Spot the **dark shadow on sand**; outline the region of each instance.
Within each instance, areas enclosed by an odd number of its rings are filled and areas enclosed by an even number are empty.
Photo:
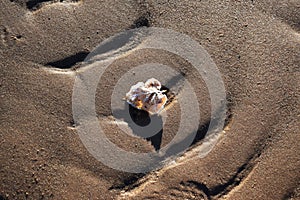
[[[35,11],[39,9],[43,6],[42,4],[46,2],[52,3],[59,2],[66,2],[65,0],[61,0],[57,1],[53,0],[30,0],[26,2],[26,5],[27,9],[32,10],[30,11]],[[80,0],[70,0],[67,2],[77,2]]]
[[[127,120],[122,117],[128,115],[128,110],[124,109],[125,110],[115,110],[114,113],[114,117],[118,119],[122,119],[126,122],[127,122],[129,126],[132,130],[134,135],[141,137],[151,142],[151,144],[155,149],[157,152],[161,147],[163,129],[162,129],[157,133],[154,135],[150,137],[144,137],[143,133],[140,132],[136,130],[135,129],[129,121],[125,121]],[[149,113],[146,111],[138,109],[134,107],[129,104],[129,114],[133,122],[137,125],[141,127],[145,127],[151,123],[151,119],[155,119],[160,122],[159,123],[163,124],[162,117],[158,115],[152,115],[151,118],[150,117]],[[127,104],[126,102],[123,103]]]
[[[84,61],[86,57],[87,57],[90,52],[86,51],[82,51],[77,53],[60,60],[55,61],[47,63],[46,62],[46,66],[49,66],[58,68],[63,69],[69,69],[76,65],[78,63]]]

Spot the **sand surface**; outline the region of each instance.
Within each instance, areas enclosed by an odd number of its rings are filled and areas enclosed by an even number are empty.
[[[0,144],[0,199],[202,199],[260,199],[264,200],[291,199],[300,199],[300,163],[299,100],[300,72],[299,68],[300,34],[300,0],[285,0],[281,1],[269,0],[217,1],[135,1],[65,0],[61,1],[47,0],[0,0]],[[217,143],[211,152],[203,158],[194,155],[193,151],[201,146],[211,112],[208,92],[202,79],[194,73],[190,64],[179,58],[166,52],[146,50],[131,53],[113,63],[99,82],[96,97],[96,111],[109,139],[118,146],[128,151],[137,152],[150,152],[169,143],[178,127],[178,106],[174,105],[169,111],[171,118],[167,123],[161,140],[158,145],[156,137],[149,141],[136,137],[131,137],[123,133],[115,124],[109,123],[111,112],[109,98],[118,79],[132,66],[149,62],[158,62],[182,71],[185,77],[194,84],[201,113],[198,133],[193,145],[175,163],[145,174],[136,174],[119,171],[106,166],[91,155],[78,136],[77,125],[72,116],[72,95],[76,72],[81,70],[80,64],[91,51],[105,39],[120,32],[143,26],[167,28],[188,35],[204,47],[216,64],[222,76],[226,90],[228,111],[226,125],[219,135]]]

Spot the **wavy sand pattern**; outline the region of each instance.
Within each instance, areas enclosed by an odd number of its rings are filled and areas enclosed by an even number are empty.
[[[300,199],[300,171],[299,94],[300,2],[296,0],[286,0],[278,2],[273,0],[258,1],[254,0],[234,1],[143,1],[110,1],[86,0],[82,1],[30,0],[0,0],[0,54],[1,62],[0,75],[0,121],[1,125],[0,144],[0,199],[231,199]],[[201,113],[197,135],[191,147],[173,162],[156,171],[143,174],[135,174],[118,171],[106,166],[93,157],[87,150],[80,139],[76,130],[78,126],[72,116],[72,93],[75,77],[82,69],[80,64],[95,47],[104,40],[120,32],[142,26],[167,28],[188,35],[204,47],[213,59],[222,75],[226,90],[228,111],[226,125],[216,139],[218,143],[207,156],[201,158],[197,156],[205,144],[204,137],[210,121],[210,101],[207,89],[201,77],[194,73],[191,64],[175,55],[163,51],[145,50],[130,53],[113,63],[100,81],[96,99],[96,112],[108,138],[119,147],[132,152],[152,152],[170,143],[178,127],[178,108],[176,101],[169,111],[170,118],[167,122],[162,135],[146,140],[124,134],[112,121],[109,98],[118,79],[133,66],[150,62],[157,62],[180,70],[181,74],[194,85]]]

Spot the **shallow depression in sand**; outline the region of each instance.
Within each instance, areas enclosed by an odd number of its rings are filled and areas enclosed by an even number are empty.
[[[111,167],[121,170],[132,172],[143,172],[155,169],[163,165],[163,161],[172,157],[181,155],[192,143],[197,133],[199,125],[200,113],[196,95],[191,84],[185,78],[181,73],[173,69],[168,66],[157,63],[150,63],[135,67],[124,73],[115,86],[111,99],[111,107],[114,117],[117,111],[123,110],[123,116],[118,118],[122,119],[127,123],[117,123],[123,125],[118,127],[126,132],[133,130],[138,130],[144,137],[149,137],[163,129],[164,121],[166,117],[166,112],[161,113],[162,118],[157,120],[153,118],[151,124],[144,127],[140,127],[132,121],[129,111],[128,105],[124,103],[123,98],[130,86],[139,81],[144,81],[153,77],[158,79],[168,88],[176,93],[178,97],[177,101],[180,106],[180,113],[176,114],[180,116],[179,128],[176,130],[176,135],[167,145],[155,152],[143,153],[134,153],[125,151],[109,141],[98,122],[95,112],[95,94],[98,83],[105,70],[116,60],[121,59],[130,54],[134,54],[137,50],[148,49],[160,49],[177,55],[188,61],[198,72],[201,75],[207,86],[211,100],[211,104],[212,116],[208,131],[210,138],[206,143],[207,147],[202,150],[208,153],[215,143],[211,136],[219,134],[223,127],[226,113],[225,92],[223,83],[219,73],[215,65],[205,50],[196,42],[187,36],[167,29],[151,28],[143,28],[126,31],[104,41],[92,52],[87,57],[82,67],[78,68],[74,87],[73,100],[73,112],[75,121],[82,126],[78,127],[79,135],[85,145],[93,156]]]

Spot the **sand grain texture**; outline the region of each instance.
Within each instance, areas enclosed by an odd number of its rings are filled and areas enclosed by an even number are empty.
[[[127,1],[122,3],[118,1],[101,1],[95,0],[73,1],[0,0],[0,7],[0,121],[1,125],[0,140],[0,199],[244,199],[299,199],[300,174],[299,91],[300,76],[299,65],[300,35],[299,30],[300,2],[296,0],[284,0],[279,3],[273,0],[259,1],[182,1],[178,2],[160,1]],[[202,159],[192,156],[190,160],[188,154],[175,164],[145,175],[125,173],[109,168],[92,157],[83,145],[77,134],[72,115],[72,92],[74,81],[74,74],[71,69],[76,66],[103,40],[119,32],[141,26],[149,26],[166,28],[186,34],[201,44],[209,53],[222,74],[230,104],[230,121],[212,152]],[[106,90],[104,94],[97,94],[96,99],[109,96],[116,79],[132,65],[150,61],[160,61],[175,68],[185,66],[186,77],[198,84],[195,90],[200,103],[199,108],[203,112],[199,126],[205,127],[210,114],[208,94],[201,78],[193,76],[190,65],[177,57],[164,52],[144,50],[115,63],[102,81]],[[150,142],[123,135],[116,137],[116,128],[107,126],[108,137],[122,148],[133,151],[146,152],[154,149]],[[110,115],[109,103],[105,101],[98,101],[96,106],[99,116],[104,117]],[[162,146],[173,137],[171,124],[167,129],[171,134],[163,136]],[[201,144],[202,135],[198,135],[197,139],[189,152]],[[61,73],[52,73],[60,70],[66,71]]]

